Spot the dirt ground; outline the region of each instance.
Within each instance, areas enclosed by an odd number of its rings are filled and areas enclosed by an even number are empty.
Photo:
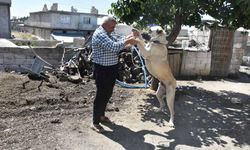
[[[82,83],[78,84],[58,81],[54,76],[50,78],[51,83],[44,82],[39,90],[38,88],[40,81],[29,80],[27,76],[14,73],[10,73],[0,72],[0,150],[98,150],[122,149],[133,150],[174,149],[179,150],[208,149],[234,150],[241,149],[250,150],[250,79],[247,75],[237,80],[229,79],[210,81],[196,80],[182,81],[178,81],[178,87],[176,95],[175,112],[175,128],[168,127],[167,122],[169,118],[168,110],[163,113],[157,113],[154,111],[159,105],[155,96],[155,92],[149,89],[127,89],[117,86],[115,87],[113,96],[107,108],[107,114],[114,122],[114,124],[107,124],[104,126],[107,131],[102,134],[96,133],[90,129],[90,125],[92,117],[92,105],[95,93],[95,89],[94,80],[85,78]]]

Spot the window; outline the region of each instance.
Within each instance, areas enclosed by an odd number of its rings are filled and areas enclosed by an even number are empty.
[[[91,24],[91,18],[89,17],[83,17],[83,24]]]

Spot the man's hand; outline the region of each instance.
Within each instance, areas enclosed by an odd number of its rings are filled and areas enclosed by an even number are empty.
[[[128,39],[132,37],[139,37],[140,35],[140,34],[139,30],[133,28],[131,33],[125,37],[127,38],[125,39]]]
[[[139,30],[133,28],[131,33],[125,38],[125,47],[128,48],[132,46],[130,45],[135,45],[141,41],[137,38],[141,35],[140,34]]]
[[[138,37],[140,34],[139,30],[138,30],[134,28],[132,30],[133,36],[134,36]]]
[[[137,41],[136,37],[132,36],[128,38],[125,40],[125,45],[131,44],[132,45],[136,45],[138,43],[138,39]]]

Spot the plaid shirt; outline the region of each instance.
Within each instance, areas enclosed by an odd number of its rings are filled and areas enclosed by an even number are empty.
[[[124,46],[125,39],[123,37],[122,39],[117,41],[115,38],[108,34],[102,26],[99,26],[95,31],[92,38],[92,56],[93,62],[103,66],[109,66],[118,64],[118,58],[119,52],[123,49],[124,49],[125,44]]]

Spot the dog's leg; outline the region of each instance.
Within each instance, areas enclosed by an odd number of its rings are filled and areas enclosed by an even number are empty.
[[[159,85],[156,93],[156,96],[160,104],[160,107],[155,111],[158,112],[164,111],[165,105],[164,99],[166,94],[166,90],[164,85],[160,82],[159,81]]]
[[[166,86],[166,91],[167,103],[170,113],[170,115],[169,126],[174,127],[174,103],[175,99],[176,85],[176,81],[174,80],[175,81],[167,85]]]
[[[150,50],[151,44],[148,44],[146,45],[143,40],[140,39],[138,44],[137,45],[140,51],[140,54],[144,57],[142,58],[146,59],[151,56],[151,54]]]

